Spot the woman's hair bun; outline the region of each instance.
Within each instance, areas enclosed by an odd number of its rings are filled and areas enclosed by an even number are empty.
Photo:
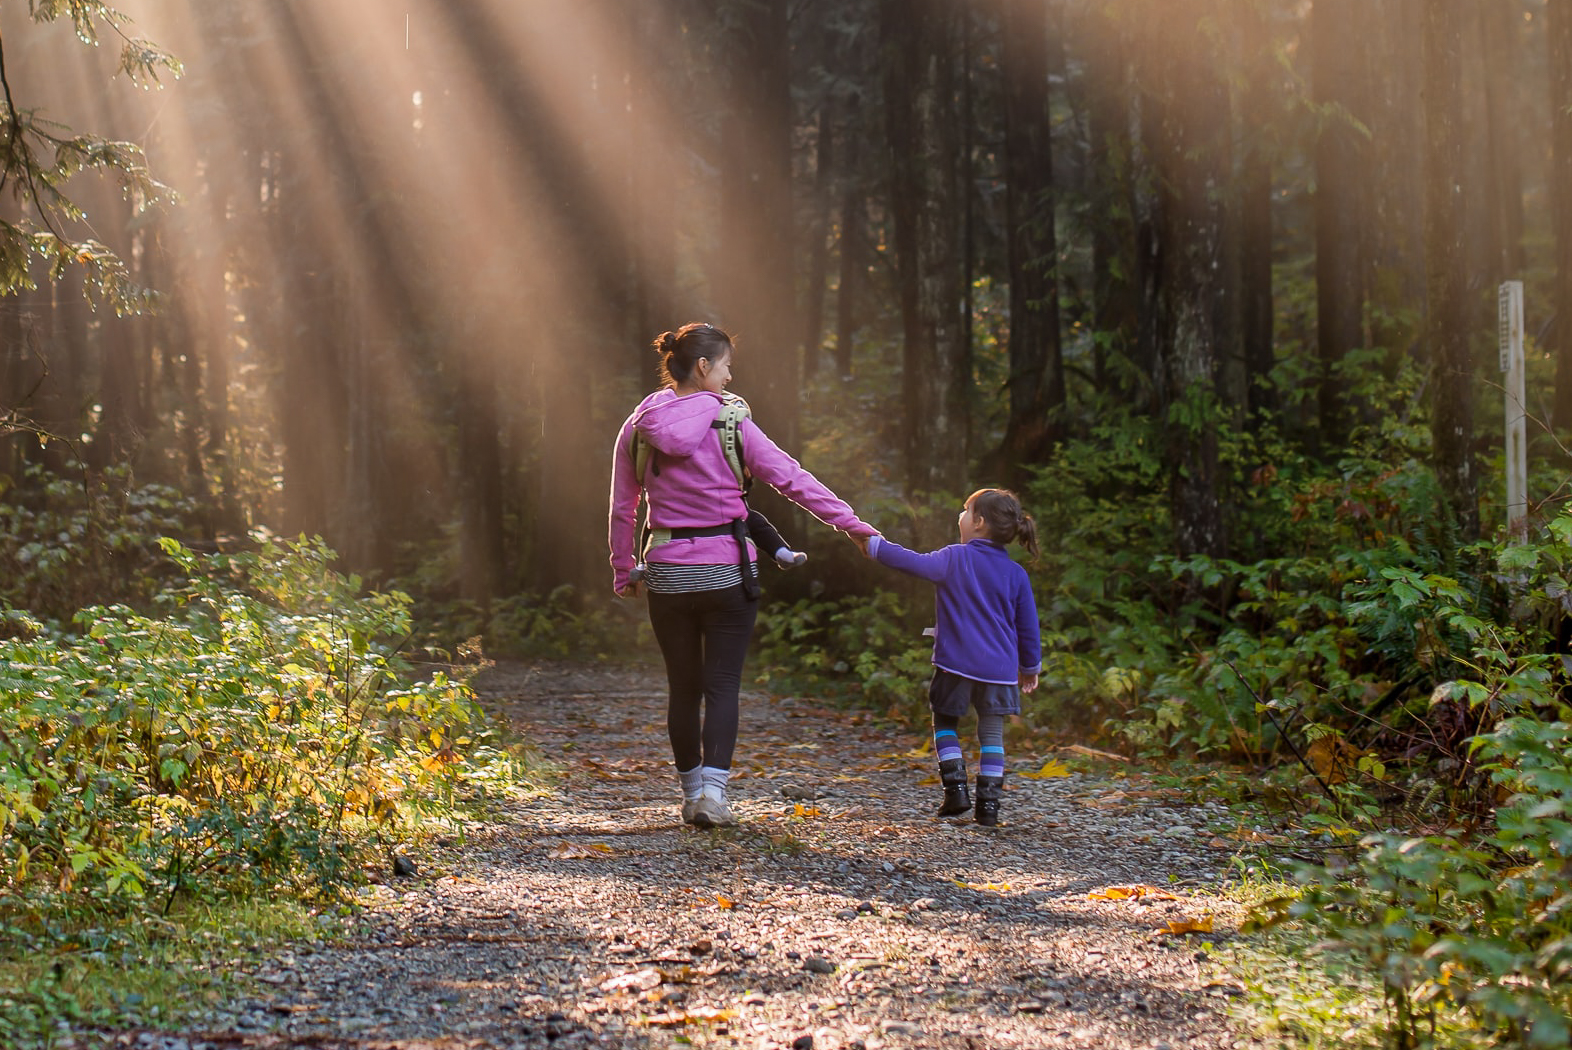
[[[668,331],[663,333],[654,341],[653,348],[658,354],[666,355],[675,351],[678,335],[674,332]]]

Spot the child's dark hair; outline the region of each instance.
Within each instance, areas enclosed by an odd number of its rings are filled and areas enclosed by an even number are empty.
[[[989,538],[1003,545],[1018,539],[1034,561],[1039,557],[1039,551],[1034,520],[1024,509],[1014,493],[1004,489],[981,489],[969,496],[966,503],[972,514],[982,518],[988,530]]]
[[[695,322],[683,326],[677,330],[663,333],[653,341],[652,347],[660,357],[660,379],[665,386],[673,386],[686,381],[692,374],[699,359],[712,359],[722,356],[734,347],[729,333],[707,323]]]

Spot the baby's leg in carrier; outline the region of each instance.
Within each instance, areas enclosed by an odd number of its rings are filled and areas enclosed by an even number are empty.
[[[780,533],[763,513],[750,507],[746,523],[749,535],[756,547],[771,554],[778,565],[782,568],[789,568],[806,563],[807,554],[791,550]]]

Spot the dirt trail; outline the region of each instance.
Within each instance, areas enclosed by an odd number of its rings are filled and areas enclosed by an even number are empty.
[[[260,967],[257,994],[212,1016],[205,1034],[125,1036],[125,1045],[170,1050],[210,1047],[335,1048],[738,1047],[751,1048],[1216,1048],[1248,1045],[1226,1019],[1227,986],[1197,949],[1235,926],[1235,911],[1207,895],[1230,853],[1206,843],[1230,818],[1222,806],[1194,806],[1117,781],[1077,776],[1030,778],[1048,755],[1013,755],[999,828],[936,819],[932,759],[911,754],[923,741],[805,700],[746,696],[732,797],[740,828],[702,832],[682,825],[664,732],[663,683],[657,675],[610,668],[502,665],[478,682],[483,695],[567,772],[553,796],[509,808],[486,825],[415,856],[416,875],[392,881],[355,944],[285,952]],[[1120,901],[1089,900],[1088,893],[1119,884],[1149,884],[1173,893]],[[1201,920],[1209,912],[1217,932],[1207,935],[1164,933],[1166,924]]]

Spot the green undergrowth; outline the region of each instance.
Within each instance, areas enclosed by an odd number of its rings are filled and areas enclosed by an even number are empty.
[[[332,940],[346,930],[346,915],[284,898],[251,898],[210,903],[186,900],[174,906],[168,914],[135,922],[93,922],[90,916],[64,914],[41,936],[10,931],[0,963],[0,1045],[19,1049],[49,1047],[78,1031],[174,1026],[198,1020],[200,1013],[234,994],[263,953],[286,944]]]
[[[416,668],[402,655],[414,631],[407,596],[365,591],[360,580],[332,570],[333,553],[316,540],[281,543],[261,536],[255,552],[201,557],[171,540],[162,543],[178,582],[160,591],[151,616],[121,605],[87,608],[65,626],[6,609],[0,623],[0,965],[15,975],[15,994],[0,999],[0,1024],[37,1035],[40,1019],[99,1021],[121,1007],[120,1024],[146,1018],[168,981],[144,978],[181,952],[238,935],[254,920],[284,936],[294,907],[329,919],[405,845],[445,830],[501,797],[526,791],[541,772],[530,750],[494,726],[459,671],[443,667]]]

